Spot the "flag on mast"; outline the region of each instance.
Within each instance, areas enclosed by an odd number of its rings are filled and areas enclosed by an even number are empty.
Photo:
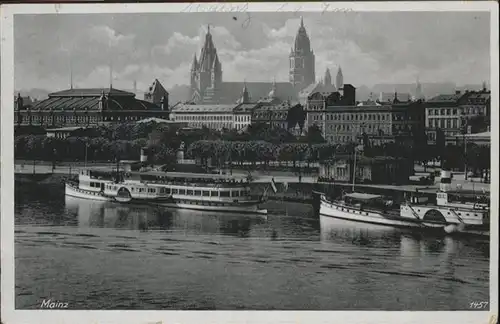
[[[275,184],[274,176],[271,181],[271,186],[275,194],[276,193],[277,193],[278,190],[277,189],[276,182]]]

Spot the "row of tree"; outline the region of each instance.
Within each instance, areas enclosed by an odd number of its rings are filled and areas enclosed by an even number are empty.
[[[171,148],[165,145],[152,143],[148,145],[148,139],[124,140],[110,140],[104,137],[70,137],[63,139],[41,135],[28,135],[26,136],[19,136],[15,138],[14,146],[16,159],[40,160],[57,162],[68,161],[115,161],[116,159],[125,160],[138,160],[140,157],[140,149],[148,146],[153,162],[162,164],[174,161],[175,157],[175,151]]]
[[[244,133],[231,130],[216,131],[208,128],[194,129],[184,129],[165,124],[151,122],[149,123],[129,123],[108,125],[84,130],[65,139],[60,139],[43,135],[24,135],[18,132],[15,138],[15,155],[17,159],[31,159],[51,161],[82,161],[86,159],[90,161],[111,161],[117,159],[126,159],[135,160],[139,159],[140,149],[147,146],[151,159],[156,163],[167,163],[175,161],[175,153],[182,143],[188,148],[186,153],[188,158],[196,158],[206,161],[210,159],[216,164],[221,165],[229,161],[236,163],[252,162],[291,161],[295,164],[299,161],[311,162],[331,159],[335,156],[354,153],[355,144],[338,145],[327,143],[321,135],[321,131],[316,125],[309,128],[306,136],[298,138],[286,130],[264,124],[251,125]],[[444,145],[444,134],[438,134],[437,145],[427,145],[427,140],[424,133],[414,133],[412,146],[402,143],[390,143],[374,146],[370,145],[366,135],[363,155],[368,156],[388,156],[408,158],[425,163],[432,160],[441,160],[444,166],[453,169],[462,169],[466,162],[477,174],[489,168],[490,148],[468,143],[466,156],[463,146]]]

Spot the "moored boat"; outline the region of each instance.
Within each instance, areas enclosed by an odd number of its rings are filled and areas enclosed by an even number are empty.
[[[321,195],[320,210],[320,215],[359,222],[407,228],[416,228],[426,230],[437,230],[448,234],[457,233],[483,235],[489,235],[490,227],[488,203],[482,202],[462,202],[452,201],[447,191],[447,186],[442,184],[440,189],[435,195],[435,202],[430,200],[427,196],[416,193],[409,196],[399,207],[390,200],[382,196],[356,192],[345,194],[339,199],[328,199],[325,195]],[[445,174],[441,181],[448,182]]]
[[[102,201],[113,201],[121,203],[154,203],[170,201],[172,197],[166,192],[165,188],[155,185],[125,180],[122,173],[97,171],[93,170],[82,170],[79,174],[77,182],[69,181],[65,182],[65,194],[72,197]]]
[[[159,186],[165,190],[167,194],[171,194],[172,200],[160,202],[156,204],[169,207],[205,211],[210,211],[251,214],[267,214],[267,209],[260,209],[260,204],[264,202],[264,197],[253,195],[250,189],[250,182],[246,176],[192,173],[166,172],[136,172],[127,174],[129,181],[132,179],[141,183],[153,184]]]
[[[66,182],[65,189],[66,195],[79,198],[106,201],[113,201],[121,203],[143,203],[168,207],[207,211],[227,212],[251,214],[267,214],[267,210],[259,207],[264,201],[263,196],[257,197],[251,194],[248,180],[244,177],[224,175],[166,172],[106,172],[91,170],[84,170],[79,173],[78,182]]]

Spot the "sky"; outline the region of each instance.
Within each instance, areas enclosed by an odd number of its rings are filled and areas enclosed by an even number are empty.
[[[14,22],[15,88],[21,90],[39,88],[54,91],[69,88],[72,69],[74,87],[107,87],[110,83],[110,64],[113,72],[113,88],[132,89],[135,80],[138,90],[146,89],[157,77],[167,89],[177,84],[188,84],[190,68],[194,53],[199,54],[209,24],[222,65],[224,81],[288,81],[288,57],[302,17],[316,57],[316,75],[318,80],[322,78],[326,69],[330,68],[334,79],[337,69],[341,66],[345,82],[356,86],[386,83],[414,83],[417,78],[422,82],[455,82],[459,84],[480,83],[490,78],[490,15],[486,12],[364,12],[294,13],[290,12],[270,13],[239,12],[235,13],[152,13],[130,14],[70,14],[16,15]]]

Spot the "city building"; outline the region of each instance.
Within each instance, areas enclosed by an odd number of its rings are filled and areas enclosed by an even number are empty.
[[[330,93],[337,92],[337,88],[335,86],[332,82],[331,74],[329,69],[327,68],[325,72],[325,75],[323,80],[317,83],[313,83],[306,87],[298,93],[298,101],[301,105],[305,106],[309,97],[313,94],[318,92],[325,95]]]
[[[286,101],[272,104],[261,104],[253,110],[252,117],[252,124],[263,123],[270,125],[272,127],[277,127],[288,130],[296,135],[302,135],[305,117],[303,107],[299,104],[292,104]]]
[[[436,130],[439,129],[443,131],[445,137],[447,136],[451,137],[460,135],[463,133],[470,133],[470,124],[474,117],[484,116],[487,124],[490,117],[491,92],[484,88],[480,91],[464,91],[466,92],[457,91],[453,94],[444,94],[436,96],[426,101],[426,128],[431,141],[436,139]]]
[[[16,99],[15,112],[15,125],[24,125],[42,126],[47,128],[78,127],[109,123],[136,121],[146,118],[156,117],[165,119],[169,119],[168,97],[164,97],[160,105],[141,100],[135,98],[135,94],[110,87],[111,88],[81,89],[69,89],[49,94],[48,99],[36,102],[31,106],[25,106],[23,100]]]
[[[155,104],[161,107],[162,102],[163,100],[167,100],[168,102],[169,94],[167,91],[159,81],[160,80],[156,79],[154,81],[148,89],[148,90],[144,95],[144,100],[151,103]],[[134,81],[134,87],[136,87],[136,83]]]
[[[234,110],[234,128],[239,131],[245,131],[248,127],[248,126],[252,124],[252,115],[254,111],[259,105],[255,103],[243,103],[236,106]]]
[[[222,73],[222,63],[219,58],[209,27],[205,39],[204,45],[198,58],[195,53],[193,60],[190,73],[190,90],[189,97],[185,99],[191,104],[235,104],[240,98],[241,90],[245,85],[252,97],[252,101],[256,102],[266,97],[272,86],[272,82],[224,82]],[[302,21],[296,36],[294,45],[289,56],[290,64],[290,82],[274,82],[276,87],[276,92],[281,100],[285,100],[296,101],[298,93],[307,86],[315,82],[315,69],[314,54],[310,47],[310,41]]]
[[[361,154],[356,157],[356,183],[391,184],[403,184],[408,183],[411,175],[413,175],[413,163],[408,159],[383,156],[371,157],[366,157]],[[319,166],[319,178],[325,181],[346,182],[353,183],[354,155],[342,155],[328,161],[322,161]]]
[[[466,134],[454,136],[447,136],[445,139],[445,143],[446,145],[450,144],[455,145],[463,145],[464,141],[468,143],[473,143],[478,145],[482,145],[491,146],[491,135],[490,131],[485,132],[470,134]]]
[[[175,121],[187,123],[188,127],[197,128],[207,127],[208,128],[218,130],[234,128],[234,111],[240,104],[235,103],[233,104],[192,104],[180,103],[171,108],[170,118]]]
[[[21,96],[18,92],[18,96],[14,96],[14,103],[15,101],[17,107],[18,103],[19,103],[21,107],[26,108],[30,107],[38,100],[34,99],[33,99],[29,96]]]
[[[425,112],[423,104],[420,102],[405,102],[407,103],[396,102],[392,104],[381,104],[374,102],[370,104],[361,103],[354,106],[327,106],[323,118],[324,122],[323,135],[328,142],[335,143],[340,143],[359,142],[359,135],[366,134],[368,138],[374,145],[386,142],[400,142],[406,137],[411,137],[412,133],[416,131],[424,131],[424,120]]]
[[[326,139],[327,134],[326,125],[328,123],[326,114],[327,110],[335,109],[332,107],[340,107],[355,106],[356,102],[356,88],[350,84],[344,84],[341,92],[337,91],[333,92],[317,92],[313,93],[307,98],[305,106],[306,118],[306,128],[316,125],[322,130],[323,136]]]

